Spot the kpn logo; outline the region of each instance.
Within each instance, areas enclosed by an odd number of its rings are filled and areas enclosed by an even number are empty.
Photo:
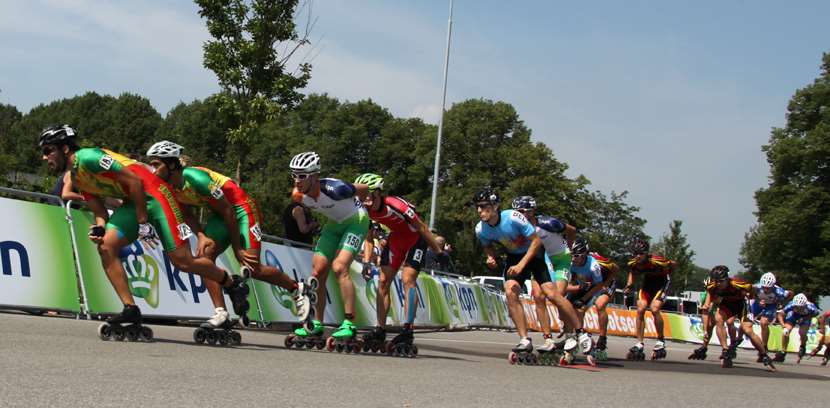
[[[287,289],[274,285],[270,285],[273,296],[276,302],[284,308],[289,310],[294,316],[298,316],[299,314],[294,303],[292,294]],[[275,267],[284,272],[285,272],[281,264],[276,256],[272,251],[265,249],[265,265]]]
[[[148,305],[154,308],[158,307],[159,299],[159,275],[161,270],[159,265],[155,258],[145,252],[141,244],[135,242],[128,246],[121,249],[120,256],[121,262],[127,274],[128,282],[132,294],[136,297],[143,298]]]

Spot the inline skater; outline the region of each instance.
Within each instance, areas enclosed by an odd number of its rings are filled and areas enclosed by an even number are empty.
[[[830,325],[830,310],[823,313],[818,319],[817,323],[819,336],[816,346],[810,354],[811,357],[816,356],[824,345],[824,352],[821,364],[823,366],[827,365],[828,361],[830,358],[830,332],[828,332],[828,325]]]
[[[729,268],[723,265],[713,267],[709,274],[710,282],[706,288],[708,294],[704,310],[715,307],[715,324],[716,332],[722,348],[722,353],[720,357],[722,361],[722,367],[727,368],[732,366],[733,353],[728,345],[726,325],[733,325],[737,318],[744,335],[748,337],[755,348],[762,357],[762,363],[771,370],[775,370],[772,360],[766,353],[766,349],[759,336],[754,333],[752,321],[747,316],[747,299],[753,296],[752,284],[738,278],[730,278],[728,274]]]
[[[514,357],[521,359],[533,351],[531,339],[527,335],[527,326],[523,309],[519,297],[524,281],[532,276],[540,285],[542,291],[559,309],[564,318],[577,327],[578,342],[575,335],[570,335],[566,349],[571,350],[579,345],[584,353],[589,353],[591,346],[590,336],[581,331],[581,325],[572,306],[556,290],[550,279],[550,274],[541,248],[543,244],[533,225],[520,212],[512,210],[499,211],[500,198],[490,187],[482,189],[475,194],[473,199],[480,221],[476,226],[476,235],[480,242],[486,255],[486,266],[494,270],[498,265],[494,244],[498,242],[505,250],[507,254],[504,269],[505,289],[509,314],[515,325],[521,341],[512,349],[515,354],[511,353],[511,362]]]
[[[635,274],[643,276],[642,283],[637,302],[637,314],[636,325],[637,343],[629,350],[628,359],[641,360],[645,358],[644,347],[645,313],[648,307],[652,313],[658,338],[655,343],[651,359],[660,359],[666,356],[664,333],[664,323],[660,312],[671,282],[670,276],[676,267],[675,262],[661,256],[649,253],[650,247],[648,242],[638,238],[633,245],[633,257],[628,263],[629,272],[625,289],[626,294],[633,288]]]
[[[521,196],[514,199],[511,208],[522,213],[534,227],[542,242],[551,279],[560,296],[565,296],[568,282],[570,278],[571,255],[568,248],[575,238],[576,229],[572,226],[552,217],[540,216],[545,222],[540,223],[535,214],[536,208],[536,200],[531,196]],[[537,350],[544,352],[560,349],[564,346],[564,341],[558,344],[553,341],[551,334],[551,320],[546,305],[546,296],[539,283],[534,280],[531,283],[531,293],[545,341]],[[567,324],[562,332],[569,332],[574,329]],[[566,317],[565,321],[571,320]]]
[[[798,326],[798,331],[800,338],[800,345],[798,355],[798,363],[802,359],[806,352],[807,332],[812,322],[812,318],[818,316],[820,313],[817,307],[811,302],[807,298],[803,293],[798,293],[782,310],[778,311],[778,319],[783,328],[782,331],[782,349],[776,353],[774,360],[777,362],[784,362],[786,357],[790,333],[795,326]]]
[[[613,262],[595,253],[590,253],[588,242],[582,238],[577,238],[571,247],[572,259],[570,272],[573,285],[568,286],[568,297],[576,310],[580,321],[584,320],[585,311],[593,305],[597,309],[599,329],[599,337],[595,346],[597,357],[601,360],[607,360],[607,333],[608,317],[606,307],[616,289],[615,278],[620,268]]]
[[[255,201],[230,178],[206,168],[201,167],[183,166],[180,160],[183,148],[179,145],[168,141],[160,141],[150,147],[146,155],[157,176],[173,186],[177,202],[182,208],[185,220],[197,237],[197,256],[209,258],[212,262],[230,246],[242,269],[247,269],[253,278],[279,286],[292,292],[300,322],[306,320],[312,310],[307,296],[310,291],[305,282],[296,282],[276,267],[261,264],[261,233],[260,228],[261,214]],[[215,313],[202,328],[209,329],[229,328],[230,324],[224,298],[218,283],[206,280],[205,284],[215,308]],[[206,207],[211,210],[204,229],[190,209],[192,207]],[[241,316],[245,324],[248,316]]]
[[[368,187],[364,184],[354,184],[331,178],[320,178],[320,158],[316,152],[304,152],[294,156],[289,165],[294,181],[292,200],[303,204],[326,219],[315,248],[312,260],[312,276],[317,282],[317,296],[316,315],[319,319],[323,319],[326,303],[326,282],[330,268],[334,273],[340,288],[344,309],[344,321],[325,343],[329,349],[348,350],[356,350],[357,344],[353,342],[357,329],[352,321],[355,317],[355,289],[349,273],[351,262],[359,251],[369,227],[369,218],[361,200],[368,195]],[[323,335],[323,327],[320,320],[314,318],[310,328],[298,328],[294,333],[296,337],[288,336],[285,343],[289,346],[297,338],[299,346],[308,341],[316,342]],[[310,280],[309,285],[316,285]]]
[[[404,292],[405,314],[405,321],[402,331],[385,346],[387,353],[409,356],[417,353],[417,348],[413,344],[413,324],[418,301],[417,290],[417,280],[419,272],[423,265],[428,245],[437,253],[443,252],[431,231],[418,215],[414,206],[401,197],[384,195],[384,179],[377,174],[367,173],[359,176],[354,183],[366,185],[370,194],[362,201],[371,220],[387,227],[390,231],[387,244],[383,249],[381,254],[379,282],[377,290],[377,325],[373,331],[364,336],[364,350],[384,348],[386,318],[390,305],[389,289],[400,268]],[[364,250],[367,258],[373,253],[374,230],[370,229]]]
[[[750,308],[753,318],[761,327],[761,336],[763,344],[767,347],[769,338],[769,325],[776,321],[778,311],[785,302],[793,296],[793,292],[784,289],[776,284],[776,278],[774,274],[770,273],[766,273],[761,276],[759,283],[752,285],[756,295],[750,304]],[[761,356],[758,356],[760,362]]]
[[[126,334],[131,341],[139,336],[152,339],[152,331],[141,327],[141,313],[135,302],[119,257],[119,250],[137,239],[147,248],[154,248],[160,240],[163,247],[174,266],[183,271],[196,274],[220,283],[231,297],[235,310],[241,314],[247,311],[247,286],[240,277],[231,275],[207,259],[192,257],[187,240],[191,233],[174,198],[173,189],[143,164],[106,149],[96,148],[79,148],[76,142],[76,131],[67,125],[47,127],[40,135],[39,144],[50,171],[59,174],[70,170],[67,189],[77,191],[84,196],[85,202],[94,215],[94,223],[90,228],[89,239],[97,244],[103,267],[109,280],[124,306],[122,313],[112,317],[98,329],[101,339],[122,338],[125,334],[120,324],[128,324]],[[110,215],[102,202],[106,198],[122,199],[123,204]]]

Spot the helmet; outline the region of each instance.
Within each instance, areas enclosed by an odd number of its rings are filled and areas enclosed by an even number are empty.
[[[589,246],[588,241],[581,237],[577,237],[574,241],[571,248],[571,252],[575,255],[581,255],[589,253]]]
[[[64,124],[65,125],[53,125],[46,128],[41,133],[38,144],[41,147],[50,144],[75,144],[76,131],[68,125]]]
[[[166,140],[164,141],[160,141],[152,145],[147,151],[146,156],[150,157],[165,158],[179,158],[181,155],[181,153],[184,148],[177,144]]]
[[[808,304],[808,300],[805,294],[801,293],[799,293],[794,297],[792,301],[794,306],[798,306],[802,307],[807,305]]]
[[[382,177],[376,174],[370,173],[366,173],[359,176],[355,179],[355,184],[365,184],[369,187],[369,191],[382,190],[383,188],[384,181]]]
[[[763,274],[760,279],[761,286],[764,287],[773,287],[776,283],[776,278],[773,273],[767,273]]]
[[[728,279],[729,268],[724,265],[717,265],[710,270],[709,277],[710,279],[715,281]]]
[[[519,196],[513,200],[512,205],[513,210],[536,210],[536,200],[531,196]]]
[[[632,245],[632,251],[634,255],[638,255],[647,254],[651,248],[647,240],[641,239],[636,239]]]
[[[500,204],[500,199],[498,195],[491,187],[485,187],[475,193],[473,200],[474,204],[475,203],[487,202],[491,204]]]
[[[299,173],[316,173],[320,171],[320,158],[318,154],[312,151],[298,154],[293,157],[289,165],[291,171]]]

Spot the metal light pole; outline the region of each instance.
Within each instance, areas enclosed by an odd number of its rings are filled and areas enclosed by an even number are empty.
[[[448,67],[450,50],[453,6],[453,0],[450,1],[447,38],[444,63],[443,90],[441,113],[439,120],[433,179],[432,198],[430,212],[429,228],[433,230],[434,226],[437,203],[437,194],[439,178],[440,153],[442,140],[443,122],[445,110],[447,87]]]

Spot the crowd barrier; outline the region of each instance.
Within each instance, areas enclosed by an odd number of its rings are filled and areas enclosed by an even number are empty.
[[[0,197],[0,306],[11,308],[58,310],[89,316],[117,313],[122,307],[102,268],[96,246],[86,238],[93,218],[89,212],[71,208]],[[177,270],[160,248],[148,249],[136,242],[122,250],[120,255],[132,294],[146,316],[179,319],[204,319],[214,312],[202,277]],[[418,306],[415,324],[419,327],[458,329],[484,327],[507,329],[513,328],[503,294],[464,279],[421,272],[417,287]],[[290,292],[258,280],[251,283],[249,319],[262,323],[296,323],[296,313]],[[309,277],[312,253],[309,249],[265,241],[262,250],[262,263],[280,268],[296,280]],[[376,325],[377,276],[365,281],[361,274],[362,264],[353,262],[350,271],[356,294],[356,325],[366,327]],[[703,333],[700,317],[663,312],[665,338],[700,343]],[[636,311],[609,307],[609,335],[634,337]],[[325,323],[336,324],[343,319],[341,295],[334,276],[330,273],[327,284]],[[404,290],[399,276],[390,289],[391,305],[386,324],[401,325],[404,312]],[[229,249],[217,259],[218,266],[238,274],[239,264]],[[532,299],[523,298],[523,306],[531,329],[538,330],[539,324]],[[592,307],[585,315],[585,327],[589,332],[598,333],[598,315]],[[780,326],[771,328],[769,349],[780,349]],[[646,337],[657,337],[653,317],[646,312]],[[547,304],[555,331],[563,326],[555,307]],[[807,335],[809,348],[815,345],[817,335],[814,324]],[[798,334],[792,333],[789,350],[796,351],[799,343]],[[744,347],[752,347],[744,340]]]

